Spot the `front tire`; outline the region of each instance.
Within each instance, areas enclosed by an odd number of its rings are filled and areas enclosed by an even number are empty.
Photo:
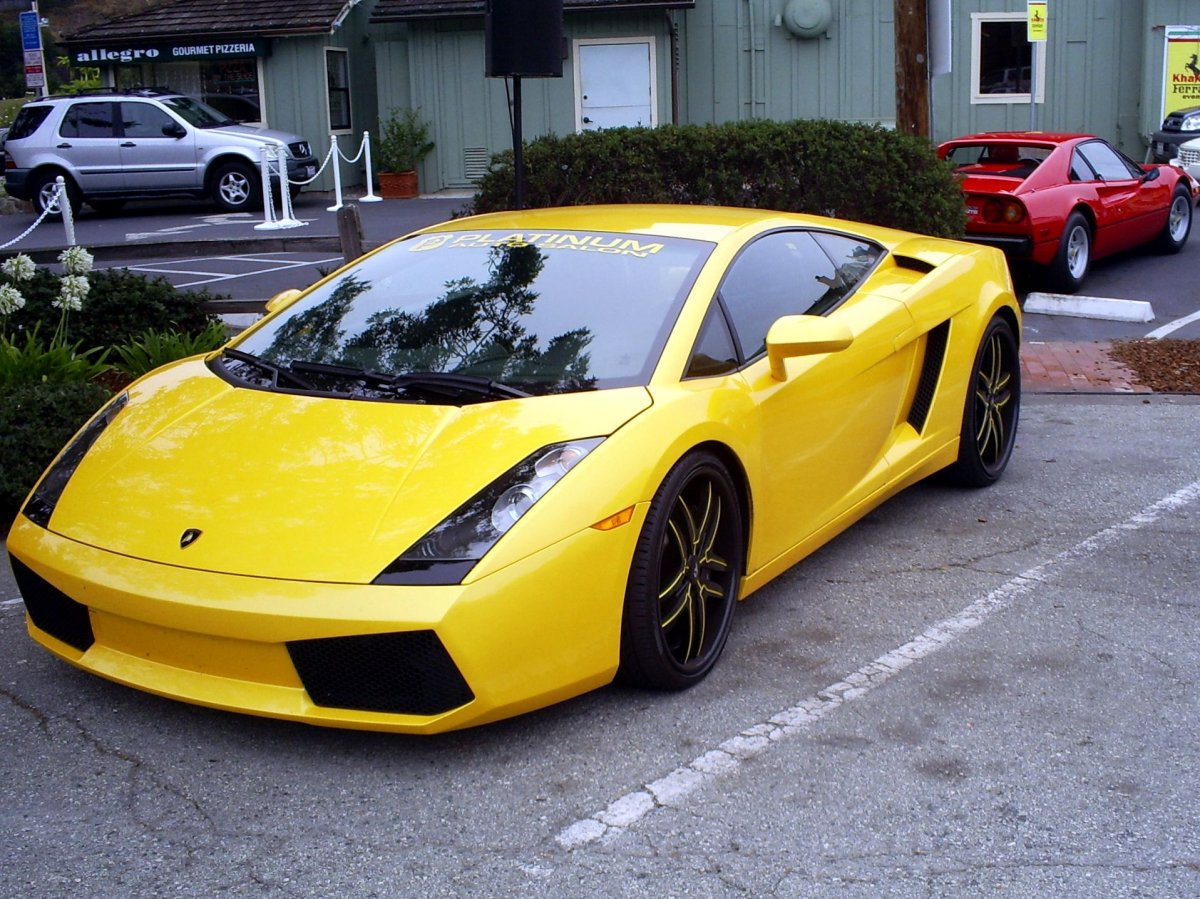
[[[230,162],[221,165],[213,174],[212,185],[213,198],[219,207],[227,212],[240,212],[261,208],[262,204],[261,178],[256,170],[247,163],[239,162]]]
[[[687,455],[671,470],[653,499],[633,556],[625,599],[618,678],[628,684],[662,690],[681,690],[700,682],[716,664],[728,637],[743,570],[743,521],[737,492],[726,467],[714,454],[700,451]]]
[[[989,486],[999,480],[1007,465],[1015,442],[1020,406],[1020,364],[1018,343],[1012,326],[1007,319],[998,315],[990,321],[977,350],[970,378],[960,433],[959,457],[947,472],[951,481],[963,486],[979,488]]]
[[[1074,293],[1080,289],[1090,268],[1090,251],[1092,236],[1091,229],[1085,216],[1078,212],[1073,212],[1067,220],[1057,255],[1050,265],[1050,278],[1054,288],[1064,293]]]
[[[1181,185],[1176,187],[1168,213],[1167,221],[1157,240],[1158,250],[1168,254],[1175,254],[1182,250],[1188,239],[1192,223],[1193,209],[1190,191]]]

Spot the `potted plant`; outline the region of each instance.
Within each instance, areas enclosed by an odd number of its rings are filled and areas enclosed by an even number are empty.
[[[378,143],[378,166],[381,195],[386,198],[409,198],[417,196],[418,190],[416,167],[435,147],[429,136],[429,126],[414,109],[408,109],[401,112],[396,110],[383,122]]]

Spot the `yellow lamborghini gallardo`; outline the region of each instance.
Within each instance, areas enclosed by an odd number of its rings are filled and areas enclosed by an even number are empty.
[[[28,497],[7,541],[34,640],[86,671],[154,693],[223,709],[334,726],[428,733],[483,723],[563,700],[618,678],[653,689],[682,689],[705,677],[724,650],[736,604],[899,490],[940,470],[967,486],[987,486],[1006,469],[1018,424],[1020,314],[1003,257],[994,249],[818,217],[710,207],[625,206],[542,210],[459,219],[398,239],[303,290],[279,295],[265,318],[217,352],[164,367],[132,385],[97,414],[60,454]]]

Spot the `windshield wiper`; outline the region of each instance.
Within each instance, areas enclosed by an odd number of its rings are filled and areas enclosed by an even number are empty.
[[[269,383],[273,388],[283,386],[282,382],[287,382],[291,386],[306,390],[315,390],[314,385],[305,379],[293,373],[290,368],[278,365],[255,355],[232,348],[227,348],[222,351],[222,356],[250,365],[269,376]]]
[[[395,375],[379,372],[374,370],[323,362],[296,360],[289,365],[292,371],[319,376],[339,377],[359,381],[373,388],[391,392],[420,393],[453,400],[461,399],[464,394],[491,399],[524,398],[532,395],[517,388],[485,378],[457,373],[429,372],[413,372]]]

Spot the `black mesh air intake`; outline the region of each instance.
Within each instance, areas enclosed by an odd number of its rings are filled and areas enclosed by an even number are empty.
[[[14,557],[9,556],[15,579],[24,601],[26,609],[35,626],[60,641],[82,651],[88,650],[95,640],[87,607],[67,596]]]
[[[948,320],[936,326],[927,335],[925,354],[916,392],[907,420],[918,433],[923,430],[935,395],[945,356],[949,326]]]
[[[474,695],[434,631],[419,631],[294,641],[287,644],[293,663],[312,701],[320,706],[399,714],[436,715],[458,707],[474,699]]]

